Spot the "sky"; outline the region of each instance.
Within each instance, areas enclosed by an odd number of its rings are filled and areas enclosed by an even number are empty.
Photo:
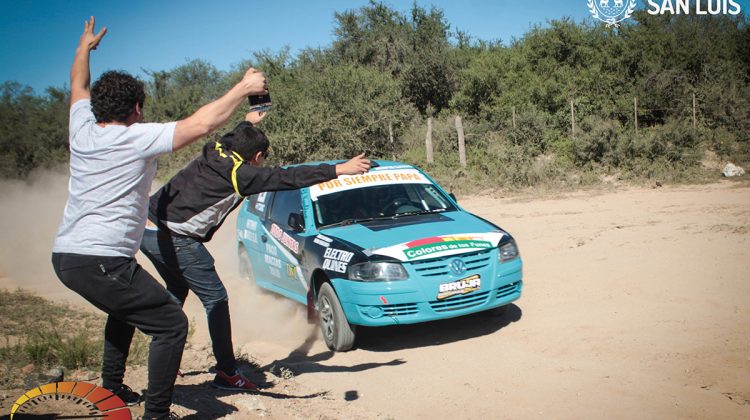
[[[96,17],[97,32],[104,25],[109,30],[97,50],[91,54],[91,80],[106,70],[124,70],[146,79],[145,71],[168,70],[193,59],[204,59],[221,70],[228,70],[257,51],[278,52],[287,45],[293,54],[306,47],[325,48],[333,42],[335,24],[334,13],[359,8],[368,4],[368,0],[281,0],[271,1],[213,0],[135,0],[114,2],[98,0],[0,0],[0,82],[11,80],[30,86],[40,95],[49,86],[62,87],[68,83],[70,65],[85,21],[91,14]],[[514,38],[520,38],[535,25],[544,25],[551,20],[569,17],[579,22],[590,17],[587,0],[452,0],[418,0],[417,4],[428,9],[432,6],[442,9],[452,31],[462,30],[476,39],[510,41]],[[413,0],[386,0],[386,5],[408,15]],[[750,0],[735,0],[745,14],[750,13]],[[638,9],[647,8],[646,0],[638,0]]]

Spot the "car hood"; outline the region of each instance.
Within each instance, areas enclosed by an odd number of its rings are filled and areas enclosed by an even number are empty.
[[[366,255],[379,255],[393,258],[403,261],[413,261],[488,249],[496,247],[506,233],[489,223],[466,212],[454,211],[454,212],[409,216],[393,219],[378,220],[345,226],[321,229],[321,234],[338,238],[362,248]]]

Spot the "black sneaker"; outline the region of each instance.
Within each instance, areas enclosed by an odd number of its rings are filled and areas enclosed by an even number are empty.
[[[141,401],[141,395],[133,391],[129,386],[122,384],[119,388],[115,389],[109,389],[112,393],[118,397],[128,406],[139,404]]]

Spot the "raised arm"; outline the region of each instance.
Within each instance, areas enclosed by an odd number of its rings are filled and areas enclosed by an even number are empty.
[[[245,196],[265,191],[287,190],[309,186],[333,179],[340,175],[353,175],[366,173],[371,168],[371,161],[361,154],[346,162],[334,165],[327,164],[294,166],[286,168],[276,167],[261,167],[253,165],[241,165],[233,169],[237,173],[229,175],[231,179],[236,180],[235,190],[239,194]]]
[[[371,161],[365,157],[364,153],[356,156],[346,162],[339,164],[335,166],[337,176],[342,175],[352,175],[363,174],[370,170],[371,165]]]
[[[346,162],[335,165],[335,170],[336,176],[343,175],[353,175],[366,173],[371,168],[371,161],[365,157],[364,152],[354,157]],[[244,120],[254,125],[257,124],[264,119],[268,112],[262,112],[252,111],[254,112],[247,113]]]
[[[237,107],[245,100],[248,95],[258,95],[267,93],[267,84],[264,74],[253,68],[249,68],[245,74],[242,80],[219,99],[200,108],[192,115],[183,120],[178,121],[175,130],[173,141],[173,152],[210,133],[225,124]]]
[[[89,67],[90,51],[96,49],[99,43],[107,31],[106,27],[101,29],[98,34],[94,34],[95,18],[92,16],[84,25],[84,31],[79,40],[70,74],[71,101],[70,103],[71,107],[78,100],[90,98],[90,71]]]

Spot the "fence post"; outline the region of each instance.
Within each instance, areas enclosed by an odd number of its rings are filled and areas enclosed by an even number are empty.
[[[635,133],[637,137],[639,133],[638,125],[638,121],[637,102],[637,97],[634,97],[634,115]]]
[[[392,160],[396,160],[395,151],[395,145],[394,140],[392,123],[388,123],[389,135],[389,139],[391,148],[392,156]]]
[[[432,117],[428,117],[427,124],[427,130],[425,142],[427,163],[433,163],[434,160],[433,157],[432,130]]]
[[[456,116],[455,120],[455,124],[458,136],[459,153],[460,163],[463,169],[466,167],[465,140],[464,137],[464,132],[462,124],[462,120],[460,116]]]
[[[694,92],[692,93],[693,107],[693,128],[695,129],[697,125],[696,116],[696,96]]]
[[[571,118],[571,130],[572,136],[575,136],[575,116],[574,105],[574,101],[572,98],[570,102]]]

